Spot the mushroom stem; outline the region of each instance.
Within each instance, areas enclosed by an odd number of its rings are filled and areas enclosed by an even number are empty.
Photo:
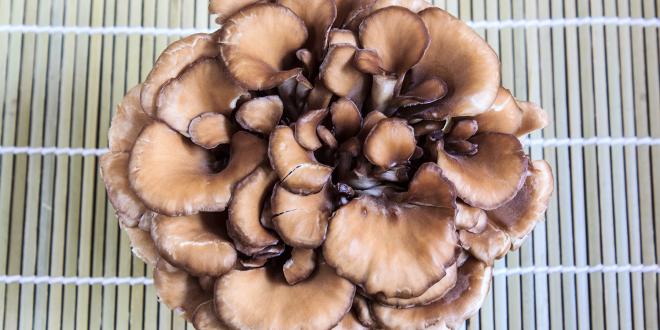
[[[385,75],[374,75],[373,78],[371,98],[371,104],[373,110],[382,112],[386,112],[390,102],[393,98],[399,85],[399,81],[396,77]]]

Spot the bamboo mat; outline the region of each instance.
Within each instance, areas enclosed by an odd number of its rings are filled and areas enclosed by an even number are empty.
[[[534,159],[545,158],[555,170],[556,186],[545,221],[522,247],[497,263],[492,290],[482,311],[463,327],[471,329],[589,329],[658,329],[658,257],[660,246],[654,237],[660,233],[660,138],[659,0],[474,0],[470,1],[446,0],[435,3],[465,20],[492,22],[478,30],[501,56],[503,84],[518,97],[539,103],[548,111],[552,123],[540,133],[534,133],[529,151]],[[192,327],[157,302],[152,285],[60,284],[64,278],[131,278],[150,277],[152,272],[130,253],[127,238],[119,229],[98,174],[97,158],[82,151],[60,149],[61,156],[30,148],[33,153],[0,148],[0,275],[22,275],[0,281],[0,329],[183,329]],[[95,27],[130,26],[207,29],[213,26],[207,14],[207,0],[0,0],[0,146],[106,148],[108,126],[115,106],[126,90],[146,77],[158,53],[176,37],[138,29],[119,35],[103,29],[98,33],[60,33],[44,27]],[[578,17],[619,17],[607,20],[589,19],[569,20]],[[51,276],[37,285],[35,276]],[[43,27],[28,33],[26,25]],[[642,269],[625,267],[629,265],[648,265]]]

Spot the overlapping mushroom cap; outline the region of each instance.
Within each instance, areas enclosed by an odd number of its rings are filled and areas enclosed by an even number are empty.
[[[517,100],[499,84],[499,60],[486,42],[462,22],[424,0],[211,0],[209,8],[223,26],[215,33],[193,35],[172,43],[159,57],[145,82],[131,90],[119,106],[109,133],[110,153],[102,157],[100,166],[109,197],[136,255],[155,268],[155,286],[162,302],[178,311],[198,329],[282,329],[453,328],[478,311],[489,289],[493,261],[519,246],[544,214],[553,186],[552,172],[546,162],[528,158],[518,137],[545,126],[548,118],[540,107]]]

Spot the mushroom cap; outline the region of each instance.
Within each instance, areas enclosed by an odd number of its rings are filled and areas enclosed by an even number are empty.
[[[293,130],[286,126],[278,126],[271,134],[268,149],[268,153],[271,165],[278,175],[282,186],[295,193],[304,194],[313,194],[319,192],[324,186],[332,173],[332,168],[317,162],[312,153],[304,149],[295,139]]]
[[[426,329],[432,327],[436,329],[458,328],[464,321],[476,313],[482,305],[489,290],[492,274],[492,268],[481,262],[474,259],[468,259],[458,270],[456,285],[441,299],[428,305],[405,309],[399,309],[376,304],[371,305],[373,314],[378,324],[386,328],[417,329]]]
[[[421,206],[440,207],[456,209],[456,200],[455,189],[453,185],[444,175],[440,167],[433,163],[425,163],[419,166],[419,167],[411,181],[407,192],[399,195],[402,201],[412,204]]]
[[[129,239],[132,249],[133,254],[134,254],[148,265],[155,266],[159,258],[158,252],[149,232],[143,230],[138,227],[129,227],[125,226],[123,221],[119,221],[119,225],[126,233]]]
[[[236,185],[233,195],[228,207],[229,211],[228,222],[228,232],[234,241],[240,242],[237,249],[247,255],[251,255],[267,247],[278,243],[277,237],[263,227],[260,222],[260,218],[264,203],[267,199],[277,178],[274,172],[268,166],[260,166]]]
[[[359,40],[363,48],[375,50],[383,62],[383,69],[398,76],[402,75],[421,60],[429,44],[429,33],[424,23],[418,15],[403,7],[392,6],[376,10],[364,19],[360,25],[359,32]]]
[[[522,122],[520,128],[515,133],[516,136],[522,136],[537,130],[543,129],[547,126],[549,122],[549,118],[547,113],[538,105],[531,102],[517,101],[520,108],[523,114]]]
[[[216,22],[221,25],[225,20],[242,9],[243,8],[264,0],[209,0],[209,4],[208,8],[210,13],[217,15]]]
[[[484,227],[488,220],[486,213],[484,210],[470,206],[461,202],[457,202],[457,212],[455,220],[457,230],[468,230],[474,233],[480,233],[485,228],[478,228],[476,227]]]
[[[102,155],[99,161],[101,174],[107,191],[107,195],[109,200],[116,212],[120,221],[127,228],[136,227],[144,216],[148,216],[148,209],[133,190],[130,185],[128,172],[130,155],[128,152],[110,152]]]
[[[306,48],[311,50],[316,60],[322,58],[327,45],[327,39],[329,31],[333,24],[337,15],[337,10],[334,1],[322,0],[278,0],[277,3],[290,9],[305,23],[309,36],[306,44]]]
[[[466,140],[475,135],[478,130],[478,126],[476,121],[472,119],[463,119],[455,121],[451,129],[447,135],[447,140]]]
[[[321,109],[317,110],[311,110],[304,114],[297,120],[294,131],[296,140],[301,146],[310,151],[314,151],[320,148],[322,144],[317,133],[317,128],[325,118],[329,111],[326,109]]]
[[[211,298],[208,294],[204,292],[197,279],[188,273],[169,264],[163,259],[159,259],[154,270],[153,276],[156,292],[161,302],[171,309],[180,312],[183,317],[187,320],[191,320],[193,314],[199,305]]]
[[[457,265],[456,263],[446,269],[446,274],[442,279],[433,285],[420,296],[411,298],[388,298],[380,296],[375,297],[378,302],[385,305],[403,308],[408,308],[423,305],[427,305],[440,299],[450,290],[453,288],[457,280]]]
[[[189,216],[171,217],[161,215],[157,216],[152,225],[151,234],[160,255],[175,267],[182,269],[192,274],[203,276],[219,276],[232,269],[236,261],[237,255],[224,230],[224,220],[219,214],[203,213]]]
[[[388,297],[410,298],[422,295],[426,290],[445,276],[445,268],[455,262],[458,248],[457,239],[453,222],[454,210],[445,208],[417,206],[412,204],[394,203],[382,198],[363,195],[353,200],[335,212],[331,220],[326,239],[323,248],[323,254],[328,264],[335,268],[338,274],[363,288],[370,295],[381,295]]]
[[[337,16],[335,21],[332,27],[345,27],[348,22],[352,19],[356,12],[369,8],[376,0],[334,0],[337,8]]]
[[[152,69],[143,83],[140,98],[143,110],[153,118],[156,114],[156,103],[162,86],[167,82],[179,76],[183,70],[193,63],[200,59],[216,57],[219,53],[215,34],[201,34],[194,34],[179,40],[171,44],[163,51],[154,64]]]
[[[308,36],[307,30],[302,20],[286,7],[268,3],[259,3],[242,9],[227,20],[221,29],[219,42],[222,58],[226,64],[229,71],[238,82],[247,89],[254,90],[266,90],[277,86],[286,80],[297,75],[301,72],[300,68],[286,69],[295,59],[295,52],[302,47]]]
[[[545,211],[547,208],[549,199],[554,189],[554,182],[552,170],[548,163],[542,160],[538,160],[531,163],[529,177],[528,175],[523,186],[518,193],[512,200],[496,209],[487,212],[488,218],[514,238],[521,239],[528,235],[535,226],[537,222],[541,220]]]
[[[301,248],[315,248],[321,245],[325,239],[328,222],[332,209],[332,205],[330,188],[328,183],[319,193],[304,196],[292,193],[278,184],[273,190],[271,201],[271,207],[273,215],[272,220],[273,226],[284,242],[291,246]]]
[[[221,144],[229,143],[234,132],[234,128],[230,120],[221,113],[207,112],[200,115],[191,120],[188,130],[192,142],[206,149],[212,149]]]
[[[357,48],[349,44],[338,44],[330,47],[320,67],[320,79],[329,90],[340,97],[346,97],[356,101],[362,98],[367,82],[365,74],[358,70],[353,61]]]
[[[433,6],[429,1],[423,0],[378,0],[374,2],[370,10],[376,10],[387,7],[392,6],[397,6],[404,7],[413,12],[417,13],[425,9]]]
[[[430,37],[430,44],[425,54],[412,71],[412,76],[437,77],[447,83],[450,92],[439,103],[436,109],[426,114],[431,119],[441,119],[447,115],[454,116],[468,116],[480,114],[488,109],[495,99],[500,85],[500,65],[496,54],[486,42],[473,30],[463,22],[455,18],[442,9],[432,7],[422,11],[418,14],[427,26]]]
[[[405,120],[398,118],[388,118],[379,121],[369,133],[365,140],[363,150],[365,157],[373,164],[382,168],[390,168],[394,166],[406,163],[411,157],[415,151],[416,143],[413,128],[407,124]]]
[[[495,209],[513,199],[524,183],[528,166],[528,159],[525,155],[519,140],[515,136],[498,133],[480,133],[468,141],[479,146],[476,154],[472,156],[458,156],[452,155],[438,147],[437,163],[442,169],[445,176],[454,184],[458,196],[469,205],[487,210]]]
[[[198,306],[193,315],[192,320],[193,325],[196,330],[224,330],[229,329],[216,317],[215,310],[212,298],[211,300],[204,302]]]
[[[510,91],[500,86],[496,99],[489,109],[489,110],[473,118],[477,121],[479,128],[479,132],[497,132],[519,136],[522,136],[536,130],[541,129],[547,126],[549,120],[546,112],[534,103],[518,101],[512,95]]]
[[[223,322],[233,328],[246,329],[328,329],[339,323],[342,318],[350,309],[355,291],[355,287],[348,281],[336,275],[332,269],[321,262],[310,278],[293,286],[288,284],[280,273],[276,273],[267,267],[243,271],[232,271],[216,281],[215,294],[215,306],[217,314]]]
[[[293,248],[291,252],[291,257],[283,266],[283,274],[287,283],[291,285],[294,285],[308,278],[314,270],[316,263],[316,256],[314,250],[310,249],[305,249]]]
[[[344,315],[344,316],[336,326],[331,329],[332,330],[369,330],[359,322],[354,314],[350,310],[349,312]]]
[[[109,148],[111,152],[130,152],[138,136],[144,127],[150,123],[151,119],[142,109],[140,102],[140,95],[142,88],[141,84],[130,89],[122,101],[118,105],[108,132],[108,138]]]
[[[134,191],[147,206],[158,213],[173,216],[194,214],[202,211],[209,212],[224,210],[231,196],[231,192],[235,184],[249,174],[261,163],[266,160],[266,147],[264,141],[246,132],[237,132],[232,137],[228,164],[222,171],[215,173],[211,165],[212,160],[210,152],[189,142],[183,137],[162,123],[155,122],[143,130],[132,151],[129,166],[129,180]]]
[[[235,115],[236,120],[240,126],[247,130],[263,134],[268,134],[276,127],[282,116],[284,107],[281,99],[275,95],[271,95],[250,100],[240,106]]]
[[[330,30],[328,37],[328,47],[335,45],[345,44],[357,47],[357,43],[358,43],[356,35],[351,30],[341,29],[335,29]]]
[[[459,233],[459,239],[463,248],[476,258],[488,265],[492,265],[495,260],[504,256],[510,249],[512,244],[508,235],[497,227],[490,223],[486,223],[485,229],[477,234],[471,232],[467,230],[461,230]]]
[[[343,141],[358,134],[362,125],[362,116],[360,111],[352,100],[345,98],[341,98],[333,103],[330,109],[332,124],[333,122],[334,132],[338,140]]]

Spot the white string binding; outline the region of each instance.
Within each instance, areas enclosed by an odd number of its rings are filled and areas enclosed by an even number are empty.
[[[603,273],[660,273],[660,265],[600,265],[591,266],[536,266],[520,268],[504,268],[494,270],[493,276],[510,276],[530,274],[538,275],[563,274],[580,274]],[[143,285],[153,285],[153,279],[145,277],[63,277],[38,276],[2,275],[0,278],[0,283],[5,284],[31,284],[36,285],[40,284],[57,285],[96,285],[107,286],[128,285],[132,286]]]
[[[528,139],[523,139],[522,143],[527,146],[558,147],[562,147],[567,146],[571,147],[596,145],[601,146],[649,146],[660,145],[660,138],[640,137],[594,137],[590,138],[568,138]],[[47,155],[88,156],[100,156],[110,151],[106,148],[89,148],[27,147],[0,146],[0,155],[9,154]]]
[[[186,35],[203,32],[208,33],[213,31],[206,29],[182,28],[165,28],[134,26],[106,26],[96,27],[74,26],[47,26],[25,25],[0,25],[0,32],[21,33],[62,34],[93,35],[133,35],[178,36]],[[466,23],[473,28],[493,29],[516,28],[569,27],[590,26],[594,25],[621,26],[660,27],[660,18],[654,18],[608,17],[580,17],[578,18],[567,18],[537,19],[490,21],[467,21]]]

